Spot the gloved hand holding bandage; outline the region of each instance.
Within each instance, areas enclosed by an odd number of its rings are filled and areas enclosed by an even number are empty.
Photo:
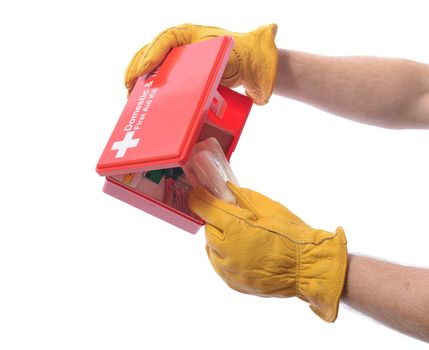
[[[295,296],[309,303],[312,310],[324,320],[328,322],[335,321],[344,284],[347,265],[346,237],[342,228],[337,228],[336,234],[312,228],[282,205],[261,194],[251,190],[237,187],[231,183],[226,183],[235,196],[238,206],[220,200],[201,187],[194,189],[189,196],[189,208],[206,221],[205,229],[207,242],[206,249],[210,260],[215,270],[231,288],[243,293],[267,297],[290,297]]]
[[[236,87],[241,85],[245,88],[247,95],[251,97],[256,104],[262,105],[267,103],[272,93],[276,77],[278,52],[274,41],[277,31],[277,25],[273,24],[262,26],[249,33],[237,33],[228,31],[221,28],[188,24],[184,24],[164,30],[150,43],[139,50],[130,61],[125,76],[125,84],[129,92],[133,89],[138,77],[150,72],[158,66],[172,48],[185,45],[220,36],[232,36],[235,42],[234,48],[222,77],[221,84],[228,87]]]

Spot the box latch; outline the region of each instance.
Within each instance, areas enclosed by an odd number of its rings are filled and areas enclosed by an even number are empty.
[[[209,108],[213,113],[215,116],[221,119],[227,107],[227,103],[226,102],[219,92],[216,90],[212,100]]]

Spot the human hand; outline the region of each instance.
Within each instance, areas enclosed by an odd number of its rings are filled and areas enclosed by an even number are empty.
[[[235,87],[241,85],[245,88],[247,95],[251,97],[256,104],[262,105],[267,103],[274,87],[277,65],[277,49],[274,41],[277,30],[277,24],[264,25],[249,33],[235,33],[220,28],[188,24],[184,24],[179,26],[170,28],[160,33],[153,41],[142,48],[134,55],[127,68],[125,76],[125,84],[129,92],[133,89],[138,77],[150,72],[158,66],[172,48],[197,42],[219,36],[232,36],[235,42],[234,48],[222,77],[221,84],[228,87]]]
[[[231,288],[243,293],[267,297],[290,297],[295,296],[309,303],[312,310],[327,322],[335,321],[346,274],[347,260],[346,239],[343,229],[338,227],[335,234],[322,230],[313,229],[282,205],[261,194],[248,189],[240,188],[228,182],[228,186],[236,198],[238,206],[219,200],[201,187],[195,189],[190,193],[189,207],[206,222],[206,249],[210,260],[215,270]]]

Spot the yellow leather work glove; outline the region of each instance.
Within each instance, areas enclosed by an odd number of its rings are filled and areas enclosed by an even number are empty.
[[[290,297],[295,296],[309,303],[312,310],[324,320],[328,322],[334,322],[337,316],[340,298],[344,284],[347,265],[346,237],[342,228],[337,228],[335,234],[322,230],[312,228],[282,205],[257,192],[227,183],[237,201],[238,206],[219,200],[200,186],[190,193],[189,208],[206,221],[206,236],[208,256],[215,270],[231,288],[243,293],[267,297]]]
[[[162,32],[150,43],[139,50],[129,63],[125,76],[125,85],[130,93],[138,77],[150,72],[160,64],[170,50],[175,47],[193,43],[215,37],[228,35],[233,37],[235,44],[220,84],[230,87],[241,85],[245,88],[247,95],[251,97],[256,104],[262,105],[267,103],[274,87],[277,67],[277,49],[274,41],[277,30],[277,24],[264,25],[249,33],[235,33],[220,28],[186,24],[170,28]]]

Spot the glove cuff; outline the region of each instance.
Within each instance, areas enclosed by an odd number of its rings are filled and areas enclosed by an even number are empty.
[[[275,43],[275,38],[278,28],[276,24],[268,24],[260,27],[254,31],[247,34],[246,40],[243,40],[243,45],[247,45],[247,59],[248,65],[245,69],[242,84],[246,90],[246,94],[253,99],[254,103],[258,105],[263,105],[267,103],[273,91],[277,72],[278,50]]]
[[[343,230],[340,226],[331,238],[326,239],[318,244],[307,243],[298,245],[297,284],[297,297],[310,303],[310,307],[319,317],[328,322],[334,322],[337,318],[339,303],[344,286],[347,267],[347,250],[346,245],[347,241]]]

